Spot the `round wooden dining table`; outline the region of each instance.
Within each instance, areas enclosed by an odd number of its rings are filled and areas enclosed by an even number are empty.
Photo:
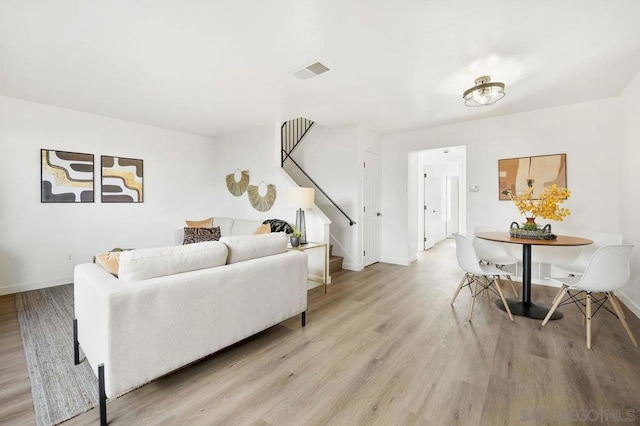
[[[523,263],[522,286],[522,299],[506,299],[512,314],[537,319],[544,319],[551,307],[531,302],[531,258],[532,246],[546,246],[551,247],[592,245],[593,241],[585,238],[561,235],[557,235],[557,239],[549,240],[527,239],[511,237],[509,232],[480,232],[474,235],[482,239],[497,242],[515,244],[521,244],[523,248],[522,263]],[[562,313],[556,310],[550,319],[554,320],[562,318]],[[505,310],[501,300],[497,300],[496,305],[503,310]]]

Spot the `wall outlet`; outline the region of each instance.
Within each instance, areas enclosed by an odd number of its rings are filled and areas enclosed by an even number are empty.
[[[68,254],[67,257],[68,261],[73,261],[74,259],[74,258],[73,254]]]

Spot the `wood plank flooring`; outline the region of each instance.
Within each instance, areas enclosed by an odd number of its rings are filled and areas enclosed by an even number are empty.
[[[35,422],[33,403],[31,392],[31,387],[16,310],[14,294],[0,297],[0,424],[30,425]]]
[[[633,348],[618,320],[607,312],[599,312],[593,319],[593,350],[586,349],[584,326],[574,306],[561,307],[566,318],[541,327],[541,321],[518,317],[511,323],[506,314],[484,299],[477,300],[472,321],[467,321],[470,293],[463,290],[453,308],[448,304],[462,274],[456,263],[453,241],[444,241],[407,267],[384,264],[373,265],[360,272],[341,271],[333,276],[327,295],[320,289],[310,290],[307,327],[301,329],[299,318],[291,319],[214,355],[146,385],[107,404],[110,425],[152,424],[313,425],[500,425],[565,423],[596,416],[599,424],[640,423],[640,349]],[[13,381],[5,379],[5,370],[27,369],[12,356],[12,366],[3,366],[0,413],[6,413],[5,404],[16,407],[29,404],[5,396],[5,386],[13,387]],[[550,304],[557,289],[535,285],[532,297],[535,301]],[[99,415],[96,409],[70,420],[63,425],[95,424]],[[636,337],[640,339],[640,320],[627,310],[627,320]],[[12,332],[0,326],[2,348]]]

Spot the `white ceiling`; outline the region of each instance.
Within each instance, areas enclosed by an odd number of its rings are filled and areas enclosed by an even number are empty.
[[[287,0],[145,0],[1,0],[0,5],[0,95],[24,99],[196,134],[213,136],[301,116],[335,127],[359,124],[383,134],[616,96],[640,70],[640,0],[482,0]],[[476,77],[487,74],[506,85],[506,97],[493,107],[465,108],[461,96]],[[298,80],[289,73],[318,59],[332,70],[310,80]]]

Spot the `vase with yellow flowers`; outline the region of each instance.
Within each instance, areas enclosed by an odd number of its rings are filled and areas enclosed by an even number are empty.
[[[512,236],[522,238],[547,239],[553,239],[556,237],[551,232],[551,226],[547,225],[541,229],[535,221],[537,217],[540,218],[561,221],[567,216],[571,214],[570,210],[559,206],[569,197],[571,193],[567,188],[561,188],[554,184],[546,187],[540,195],[538,199],[533,199],[534,187],[529,187],[524,194],[515,196],[509,194],[510,199],[512,200],[520,212],[525,215],[526,221],[521,228],[516,222],[512,223],[510,232]]]

